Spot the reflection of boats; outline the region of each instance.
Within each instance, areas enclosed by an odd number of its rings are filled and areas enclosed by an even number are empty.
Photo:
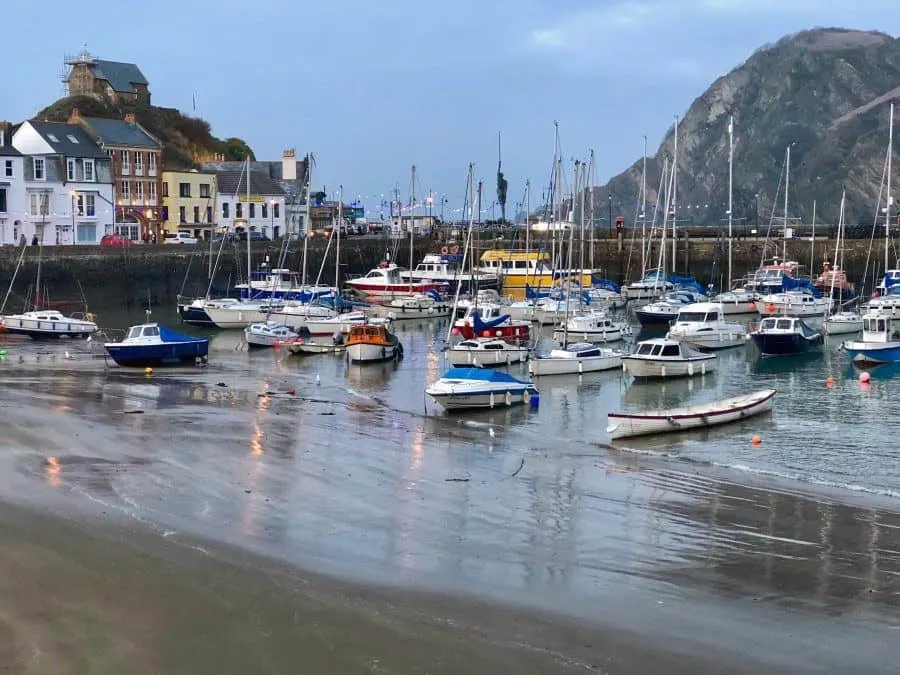
[[[607,432],[614,439],[643,435],[668,433],[718,425],[741,420],[771,410],[776,390],[768,389],[736,397],[693,406],[655,410],[637,414],[617,413],[609,413]]]
[[[349,360],[356,363],[385,361],[402,358],[403,348],[398,338],[383,325],[369,324],[364,324],[351,327],[346,343],[346,348]]]
[[[34,339],[42,339],[66,337],[75,338],[85,338],[98,330],[95,322],[91,320],[64,316],[59,311],[45,309],[14,315],[9,315],[2,318],[2,326],[10,333],[26,335]]]
[[[199,359],[204,359],[208,356],[209,339],[185,336],[154,323],[149,323],[131,327],[125,339],[116,343],[106,343],[104,346],[111,358],[120,366],[141,367],[194,363]]]
[[[782,317],[776,318],[771,317],[762,319],[757,329],[750,334],[751,338],[763,355],[790,355],[806,353],[821,350],[823,343],[823,338],[820,332],[812,328],[800,319],[795,317]]]
[[[700,352],[676,341],[663,338],[656,338],[637,343],[635,352],[623,358],[623,370],[636,378],[663,378],[705,375],[713,371],[716,363],[716,355]]]
[[[863,317],[863,333],[861,341],[845,341],[842,346],[843,350],[858,364],[875,364],[900,362],[900,334],[893,326],[893,319],[890,313],[879,310],[874,310],[866,313]]]
[[[447,350],[447,357],[450,363],[455,366],[467,365],[484,367],[517,363],[527,360],[530,351],[527,347],[509,344],[501,338],[474,338],[460,342]]]
[[[536,395],[537,391],[532,383],[518,379],[506,372],[479,368],[461,368],[455,367],[448,370],[443,377],[426,389],[426,393],[448,411],[477,408],[492,408],[527,403],[532,395]]]
[[[744,345],[747,341],[747,332],[741,324],[727,322],[724,318],[722,306],[718,303],[697,303],[686,306],[679,310],[676,320],[668,332],[667,337],[701,349],[724,349]]]
[[[578,374],[589,372],[596,372],[621,368],[623,355],[620,351],[598,346],[588,343],[574,343],[564,348],[551,350],[548,355],[533,358],[529,364],[529,372],[536,376]]]

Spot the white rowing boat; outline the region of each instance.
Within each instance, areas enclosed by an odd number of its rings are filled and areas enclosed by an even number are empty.
[[[645,435],[667,433],[707,427],[738,421],[771,410],[775,389],[767,389],[740,396],[693,406],[651,411],[639,414],[609,413],[607,432],[614,439]]]

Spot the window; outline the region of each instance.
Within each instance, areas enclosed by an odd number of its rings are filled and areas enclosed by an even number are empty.
[[[223,202],[222,207],[222,217],[225,218],[229,218],[229,205],[227,202]]]
[[[30,216],[46,216],[49,211],[49,194],[45,193],[30,193]]]
[[[90,217],[96,217],[95,204],[95,195],[88,194],[84,196],[85,216]]]
[[[276,202],[273,205],[273,215],[276,220],[280,217],[279,214],[279,204],[280,203]]]
[[[241,202],[237,202],[235,206],[235,217],[238,218],[242,218],[243,216],[243,211],[242,206],[243,206]]]
[[[191,198],[191,187],[190,183],[179,183],[179,196],[182,198]]]
[[[262,218],[266,218],[268,217],[267,208],[267,204],[263,203],[261,207],[262,211],[261,216]]]
[[[121,186],[121,198],[127,200],[130,198],[130,186],[128,181],[122,181]]]
[[[195,205],[193,209],[194,223],[199,223],[200,221],[200,207]]]
[[[4,173],[5,177],[12,178],[14,174],[13,173],[13,160],[5,160],[5,166]]]
[[[77,227],[77,242],[81,244],[95,244],[97,241],[96,233],[97,227],[95,223],[80,223]]]
[[[67,175],[67,181],[75,181],[75,159],[67,159],[66,165]]]
[[[149,153],[149,175],[155,175],[157,170],[157,153]]]
[[[33,158],[34,180],[46,180],[45,163],[44,158],[37,158]]]
[[[94,160],[90,159],[83,159],[83,170],[84,176],[83,180],[86,182],[95,182],[95,170]]]
[[[125,150],[120,151],[120,156],[122,167],[122,174],[126,175],[130,174],[130,162],[129,151]]]
[[[135,175],[143,175],[143,152],[134,152],[134,161]]]
[[[75,136],[71,134],[67,134],[67,138],[70,142],[74,144],[78,144],[80,142],[79,141]]]
[[[79,194],[75,199],[74,197],[75,214],[80,217],[84,216],[84,196]]]
[[[251,202],[249,205],[249,218],[255,218],[255,204]]]
[[[207,207],[206,210],[206,222],[208,223],[212,223],[213,216],[212,211],[213,211],[212,207]]]
[[[156,201],[157,197],[157,186],[156,182],[151,182],[148,184],[149,190],[148,195],[150,200]]]
[[[0,213],[4,213],[7,212],[7,197],[5,188],[0,188]]]
[[[139,182],[135,183],[135,199],[140,202],[143,202],[144,198],[144,183],[139,181]]]
[[[202,198],[210,198],[210,184],[199,184],[199,196]]]
[[[48,132],[48,135],[47,135],[50,140],[55,143],[59,143],[59,141],[57,137],[53,134],[49,134]]]
[[[186,223],[186,208],[185,206],[181,206],[180,208],[179,206],[179,222],[183,224],[184,223]]]
[[[162,185],[163,195],[163,197],[169,197],[169,187],[168,182],[164,182]]]

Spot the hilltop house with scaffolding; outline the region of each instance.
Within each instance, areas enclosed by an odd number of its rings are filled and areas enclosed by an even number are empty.
[[[85,50],[76,56],[66,58],[65,65],[70,68],[63,79],[67,96],[88,96],[115,104],[126,103],[136,103],[150,106],[151,100],[148,81],[136,64],[103,60],[93,56]]]

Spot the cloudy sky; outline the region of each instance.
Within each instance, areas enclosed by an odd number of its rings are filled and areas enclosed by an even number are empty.
[[[900,34],[900,13],[891,10],[897,0],[457,0],[448,3],[429,0],[331,0],[322,4],[290,0],[154,0],[153,5],[105,0],[79,6],[57,0],[38,3],[15,2],[4,8],[0,61],[5,64],[0,97],[0,119],[22,120],[62,95],[63,56],[85,48],[101,58],[137,62],[149,79],[154,103],[196,112],[211,122],[216,135],[245,137],[261,159],[278,159],[286,146],[317,154],[316,184],[331,192],[343,183],[345,196],[361,196],[377,212],[380,197],[398,186],[406,198],[411,164],[418,165],[419,191],[448,196],[448,213],[460,206],[469,161],[486,183],[486,204],[493,198],[498,131],[502,131],[503,155],[511,205],[522,198],[526,177],[539,187],[547,182],[554,145],[553,121],[558,120],[564,157],[583,157],[595,149],[599,183],[639,158],[644,133],[653,150],[676,114],[682,114],[711,81],[740,63],[761,45],[812,26],[842,26]]]

